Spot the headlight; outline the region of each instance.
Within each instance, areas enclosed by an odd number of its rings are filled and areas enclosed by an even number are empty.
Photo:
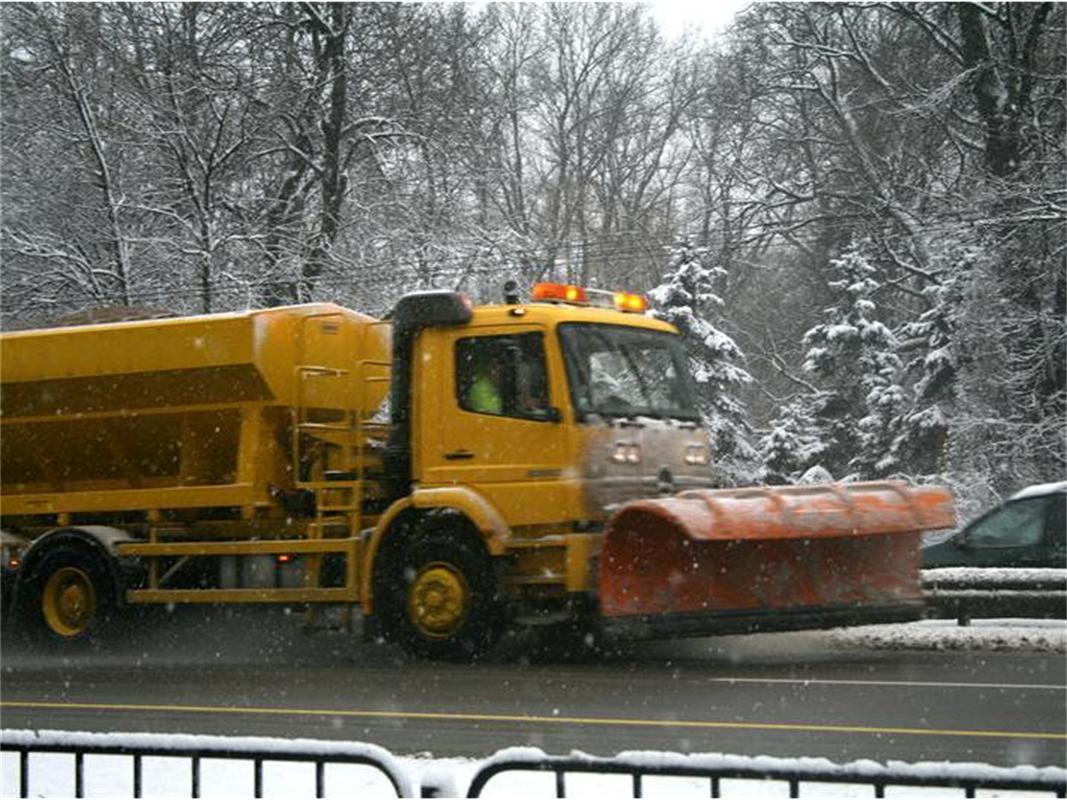
[[[710,462],[710,447],[706,444],[688,444],[685,449],[684,462],[689,465],[708,465]]]
[[[622,464],[623,463],[636,464],[641,462],[641,456],[640,447],[637,443],[621,442],[616,442],[615,446],[610,458],[613,462]]]

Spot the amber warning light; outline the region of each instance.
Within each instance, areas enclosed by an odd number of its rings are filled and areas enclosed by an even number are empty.
[[[551,283],[539,283],[534,286],[531,294],[533,301],[559,302],[608,308],[613,308],[620,311],[635,313],[644,313],[648,308],[647,300],[640,294],[624,292],[611,292],[580,287],[575,285]]]
[[[573,285],[550,283],[540,283],[533,286],[532,297],[533,301],[552,301],[584,304],[588,302],[586,291],[580,287]]]
[[[638,313],[644,313],[648,308],[648,303],[645,297],[639,294],[620,292],[613,293],[614,306],[620,310]]]

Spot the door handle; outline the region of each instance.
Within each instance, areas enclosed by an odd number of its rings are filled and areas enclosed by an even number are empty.
[[[474,453],[463,449],[445,453],[445,460],[466,460],[474,458]]]

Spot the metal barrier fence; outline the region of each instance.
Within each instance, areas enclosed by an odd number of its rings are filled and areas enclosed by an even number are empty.
[[[31,797],[29,754],[65,754],[74,756],[74,798],[85,797],[85,755],[108,755],[129,756],[132,760],[133,798],[141,798],[143,786],[143,759],[147,757],[173,757],[190,759],[191,764],[190,797],[199,798],[201,794],[201,762],[205,759],[252,761],[254,798],[263,798],[263,762],[293,762],[314,764],[315,773],[315,798],[325,797],[325,765],[342,764],[368,766],[382,773],[392,786],[397,797],[409,797],[413,794],[407,778],[388,751],[372,745],[312,740],[296,740],[157,734],[104,734],[45,731],[1,731],[0,736],[0,752],[16,752],[19,757],[19,798]]]
[[[955,618],[962,627],[968,625],[972,619],[986,617],[1008,617],[1062,619],[1067,615],[1067,569],[955,568],[923,570],[922,577],[924,597],[929,612],[940,618]]]
[[[781,759],[719,755],[687,756],[676,754],[621,754],[613,758],[581,757],[556,757],[539,754],[510,754],[504,751],[486,762],[472,778],[467,797],[479,797],[491,779],[505,772],[551,772],[555,774],[555,797],[566,797],[566,774],[585,773],[631,776],[632,797],[642,798],[645,777],[699,778],[708,779],[712,799],[721,797],[721,781],[731,779],[744,779],[756,781],[777,781],[788,784],[790,798],[798,798],[803,783],[855,784],[871,787],[875,798],[884,798],[886,787],[960,788],[966,798],[974,798],[978,790],[995,789],[1046,793],[1061,798],[1067,796],[1067,770],[1052,767],[1000,768],[984,765],[962,764],[908,764],[891,762],[888,766],[870,761],[836,764],[824,759]]]
[[[874,798],[884,797],[887,787],[957,788],[969,799],[982,789],[1033,792],[1067,798],[1067,769],[1056,767],[996,767],[978,764],[916,764],[864,761],[837,764],[826,759],[754,757],[715,754],[687,755],[672,753],[623,753],[609,759],[578,754],[564,757],[547,755],[538,750],[519,748],[501,751],[481,764],[471,779],[466,797],[480,797],[492,779],[508,772],[547,772],[555,775],[555,797],[567,797],[566,775],[576,773],[629,776],[632,797],[642,798],[647,778],[693,778],[707,780],[711,798],[722,797],[723,780],[774,781],[787,784],[790,798],[798,798],[805,783],[817,797],[820,783],[849,784],[872,789]],[[329,741],[158,734],[102,734],[47,731],[0,731],[0,751],[19,755],[18,797],[31,797],[30,754],[62,754],[74,756],[74,797],[85,797],[85,756],[126,756],[132,758],[133,798],[142,797],[144,758],[175,757],[190,760],[190,797],[201,797],[201,762],[206,759],[252,761],[254,798],[264,796],[264,762],[298,762],[314,764],[315,797],[323,798],[326,791],[326,766],[340,764],[369,766],[383,775],[397,797],[438,796],[440,787],[411,778],[388,751],[373,745]],[[533,796],[527,786],[522,795]]]

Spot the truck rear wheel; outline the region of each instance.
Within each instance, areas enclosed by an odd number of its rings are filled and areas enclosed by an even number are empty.
[[[392,637],[410,654],[425,658],[454,661],[471,661],[483,657],[498,639],[502,625],[502,615],[497,596],[492,564],[488,554],[458,536],[435,534],[414,541],[401,552],[392,586],[381,588],[377,593],[384,623],[396,634]]]
[[[84,641],[93,639],[112,617],[114,610],[114,591],[106,568],[96,556],[83,547],[62,545],[43,555],[35,566],[27,597],[20,603],[34,630],[54,640],[69,641]]]

